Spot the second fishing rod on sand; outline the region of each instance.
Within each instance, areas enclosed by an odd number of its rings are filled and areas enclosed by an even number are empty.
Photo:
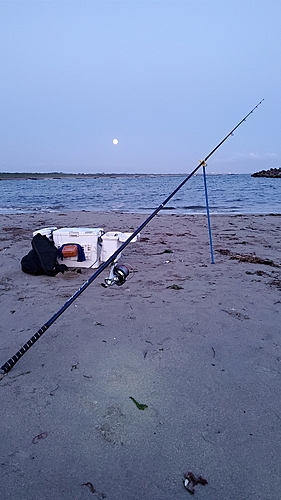
[[[88,287],[110,264],[112,265],[110,275],[107,281],[107,285],[117,284],[118,285],[122,285],[126,280],[130,270],[124,265],[117,265],[115,261],[118,256],[142,230],[163,208],[171,199],[202,166],[204,170],[207,161],[222,145],[234,132],[260,105],[264,99],[262,99],[217,145],[197,166],[152,213],[128,238],[110,257],[107,261],[102,264],[94,273],[65,303],[16,353],[1,366],[0,371],[1,374],[7,374],[15,365],[19,360],[65,311]]]

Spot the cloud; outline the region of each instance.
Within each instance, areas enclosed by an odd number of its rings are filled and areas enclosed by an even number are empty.
[[[262,161],[273,160],[278,161],[281,159],[280,156],[275,153],[271,152],[261,154],[259,153],[252,152],[248,153],[235,153],[231,156],[227,158],[221,159],[214,159],[213,162],[215,164],[223,164],[232,163],[230,164],[241,162],[250,161],[254,160],[255,161]]]
[[[273,152],[261,153],[253,151],[249,153],[235,153],[226,158],[216,159],[212,160],[212,170],[213,170],[219,173],[231,172],[232,173],[249,173],[256,172],[262,170],[267,170],[271,168],[278,168],[281,164],[281,156]]]
[[[243,159],[247,159],[247,156],[250,159],[259,160],[257,161],[261,160],[261,161],[269,159],[279,159],[280,157],[275,153],[270,153],[270,152],[262,154],[252,152],[247,155],[242,155],[243,157]]]

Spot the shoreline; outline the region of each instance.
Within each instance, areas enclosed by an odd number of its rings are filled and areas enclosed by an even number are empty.
[[[120,178],[133,177],[137,178],[141,177],[164,177],[169,176],[174,177],[181,176],[185,176],[189,175],[185,173],[171,174],[167,174],[161,173],[157,174],[141,173],[72,173],[56,172],[38,173],[18,172],[12,173],[4,172],[0,172],[0,181],[7,180],[34,180],[57,179],[74,179],[101,178]]]
[[[56,179],[76,179],[99,178],[116,178],[137,177],[135,178],[144,177],[185,177],[189,175],[189,173],[113,173],[76,173],[54,172],[48,172],[44,173],[38,172],[0,172],[0,181],[7,180],[33,180]],[[206,172],[206,176],[217,176],[238,175],[257,176],[249,172],[250,173],[222,173]],[[199,171],[193,176],[201,176],[204,174]]]
[[[7,216],[39,216],[44,217],[44,215],[51,215],[60,217],[62,213],[65,214],[75,214],[79,213],[88,214],[107,214],[109,217],[114,216],[130,216],[137,215],[146,219],[152,214],[155,209],[151,209],[151,211],[121,211],[114,210],[110,211],[92,210],[85,210],[87,209],[80,210],[50,210],[48,211],[44,210],[40,211],[36,210],[30,211],[20,210],[14,211],[0,212],[0,217]],[[281,211],[265,212],[210,212],[210,218],[219,217],[236,217],[251,216],[255,217],[272,216],[272,217],[281,216]],[[176,211],[175,208],[165,207],[158,212],[157,216],[192,216],[207,217],[207,212],[184,212]]]

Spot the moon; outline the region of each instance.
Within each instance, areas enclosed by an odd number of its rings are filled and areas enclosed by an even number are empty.
[[[114,145],[117,145],[119,141],[117,140],[119,139],[114,138],[113,141],[112,141]]]

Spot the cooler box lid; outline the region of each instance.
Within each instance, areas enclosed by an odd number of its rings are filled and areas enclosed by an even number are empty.
[[[124,242],[134,233],[126,232],[125,233],[121,233],[119,237],[119,241],[123,243]],[[140,233],[137,233],[139,234],[135,236],[131,241],[132,243],[138,241],[136,240],[140,239]]]
[[[53,232],[53,236],[54,236],[59,234],[64,236],[68,236],[72,238],[77,238],[83,236],[99,236],[104,233],[102,228],[95,228],[77,227],[73,227],[71,228],[60,228]]]

